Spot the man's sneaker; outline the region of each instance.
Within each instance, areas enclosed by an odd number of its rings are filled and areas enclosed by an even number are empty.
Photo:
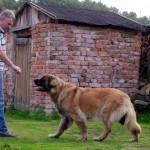
[[[4,134],[0,134],[0,137],[17,137],[15,136],[17,135],[12,133],[8,132]]]

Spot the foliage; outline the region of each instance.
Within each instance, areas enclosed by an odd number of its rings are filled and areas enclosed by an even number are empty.
[[[15,0],[0,0],[0,6],[1,10],[8,9],[15,10],[13,11],[17,10],[17,5],[15,4],[17,4]]]
[[[137,16],[135,12],[131,12],[129,13],[126,11],[125,10],[122,14],[123,16],[127,16],[126,17],[131,19],[134,20],[138,17]]]
[[[150,24],[150,18],[149,20],[146,16],[142,16],[144,17],[136,18],[137,21],[145,25],[146,25]]]
[[[139,113],[137,117],[138,117],[138,119],[140,122],[150,124],[150,118],[149,120],[150,113],[146,112],[148,113]]]
[[[0,146],[0,150],[20,150],[17,148],[15,148],[10,145],[10,144],[5,143]]]
[[[100,1],[99,2],[95,2],[91,0],[86,0],[79,2],[81,1],[75,0],[0,0],[0,8],[3,9],[11,9],[15,11],[13,12],[17,12],[22,5],[26,2],[30,2],[43,3],[55,4],[59,5],[68,6],[80,7],[85,8],[97,10],[102,10],[111,11],[117,13],[118,13],[126,17],[139,22],[145,25],[150,24],[150,17],[143,16],[138,18],[136,13],[134,12],[128,12],[126,11],[121,14],[119,10],[118,8],[114,7],[108,7]]]
[[[126,11],[125,11],[121,14],[124,16],[131,19],[136,21],[145,25],[150,24],[150,19],[145,16],[138,18],[136,13],[134,12],[129,12],[129,13]]]
[[[16,117],[19,118],[26,118],[36,120],[48,121],[53,120],[58,120],[60,118],[57,113],[58,112],[53,111],[51,114],[47,115],[45,115],[45,112],[43,110],[39,109],[33,111],[25,110],[19,111],[21,110],[17,110],[13,108],[8,108],[10,109],[7,109],[5,113],[8,115],[9,115],[14,118]]]

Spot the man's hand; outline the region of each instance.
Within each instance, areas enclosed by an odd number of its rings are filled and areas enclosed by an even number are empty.
[[[16,74],[20,74],[21,72],[21,71],[20,67],[14,65],[12,68],[18,73]]]

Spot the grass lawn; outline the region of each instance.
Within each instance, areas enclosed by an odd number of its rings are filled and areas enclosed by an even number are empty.
[[[51,139],[47,137],[49,133],[53,133],[55,132],[57,128],[59,123],[59,119],[55,120],[45,121],[35,120],[35,119],[19,117],[10,115],[11,114],[6,114],[6,120],[10,131],[17,134],[17,138],[5,138],[0,137],[0,150],[150,150],[150,113],[145,113],[147,114],[140,114],[138,117],[138,121],[140,124],[142,128],[142,133],[140,137],[140,141],[135,143],[130,143],[129,140],[132,136],[131,135],[123,126],[118,123],[113,126],[112,132],[108,138],[103,142],[97,142],[93,141],[94,136],[99,136],[102,131],[103,127],[102,123],[99,121],[90,121],[88,124],[88,129],[89,137],[87,141],[85,142],[77,141],[77,140],[81,135],[75,124],[58,139]]]

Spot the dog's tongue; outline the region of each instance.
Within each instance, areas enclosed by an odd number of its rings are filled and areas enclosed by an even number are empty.
[[[45,90],[41,87],[36,89],[38,90],[36,91],[43,91]]]

